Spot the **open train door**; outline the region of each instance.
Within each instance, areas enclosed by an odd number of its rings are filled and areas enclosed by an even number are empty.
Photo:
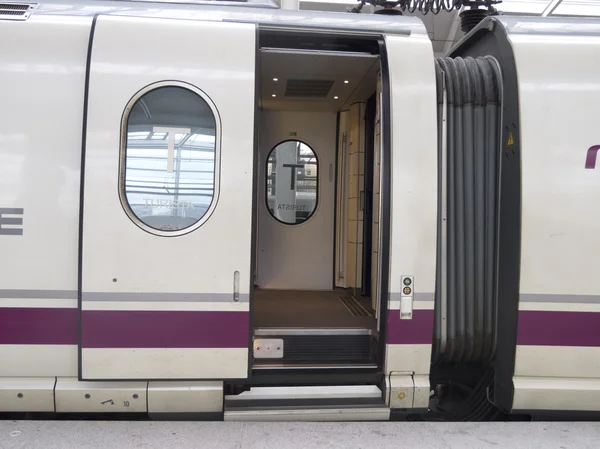
[[[383,264],[381,294],[385,299],[385,284],[388,284],[387,318],[385,322],[386,347],[385,372],[389,375],[390,405],[391,409],[427,409],[429,405],[429,375],[433,338],[436,279],[437,224],[438,218],[438,171],[436,130],[436,83],[431,42],[427,34],[407,38],[395,35],[386,35],[382,75],[382,106],[380,125],[383,158],[381,162],[381,187],[382,197],[380,219],[383,224],[380,245]],[[385,271],[385,260],[389,260],[389,272]],[[389,232],[385,227],[389,222]]]
[[[248,377],[250,333],[249,295],[251,280],[251,241],[253,188],[256,32],[254,24],[101,16],[95,18],[89,43],[82,161],[79,298],[81,320],[79,376],[81,380],[124,379],[227,379]]]

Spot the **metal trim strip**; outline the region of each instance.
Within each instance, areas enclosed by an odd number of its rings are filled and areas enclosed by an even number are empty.
[[[179,292],[167,293],[139,292],[82,292],[82,301],[104,301],[159,302],[234,302],[232,293],[183,293]],[[239,293],[239,299],[236,303],[249,301],[249,293]]]
[[[68,300],[77,299],[77,290],[45,290],[13,289],[0,289],[0,298],[7,298],[14,299],[12,298],[27,299],[63,299]]]

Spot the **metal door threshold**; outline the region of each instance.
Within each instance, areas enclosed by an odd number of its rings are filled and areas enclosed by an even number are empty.
[[[255,337],[276,336],[329,336],[352,335],[374,335],[373,329],[363,328],[278,328],[264,327],[262,328],[255,328],[254,333]]]
[[[385,405],[381,389],[374,385],[329,385],[327,386],[295,386],[273,387],[255,387],[236,395],[225,395],[224,407],[226,419],[235,420],[310,420],[380,420],[389,418],[389,411]]]
[[[375,364],[317,364],[313,365],[309,364],[277,364],[273,363],[271,364],[257,364],[252,367],[253,370],[375,370],[378,366]]]
[[[226,403],[233,401],[239,402],[261,400],[291,400],[311,398],[317,399],[322,398],[326,398],[330,400],[338,399],[357,398],[381,399],[382,395],[381,389],[374,385],[333,385],[329,386],[298,386],[276,387],[254,387],[249,390],[236,395],[229,395],[225,396]]]

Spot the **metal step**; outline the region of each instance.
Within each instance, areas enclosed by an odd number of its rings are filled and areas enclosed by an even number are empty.
[[[282,336],[340,336],[344,335],[348,336],[355,335],[374,335],[374,333],[371,329],[365,328],[294,328],[290,327],[282,328],[267,327],[263,328],[255,328],[254,333],[255,337],[264,337],[277,335]]]
[[[301,368],[305,366],[313,368],[335,368],[336,366],[373,368],[377,366],[377,357],[379,350],[379,342],[377,336],[369,329],[358,328],[354,329],[319,329],[265,328],[255,329],[253,354],[254,358],[254,369],[278,368],[287,367]]]
[[[389,410],[385,405],[382,395],[382,391],[375,385],[356,385],[352,386],[306,386],[284,387],[256,387],[237,395],[229,395],[225,397],[225,420],[234,421],[359,421],[373,420],[377,421],[389,419]]]
[[[331,422],[350,421],[354,422],[367,421],[389,421],[390,417],[390,409],[386,407],[375,407],[371,408],[332,408],[310,409],[306,408],[292,409],[251,410],[241,411],[225,411],[224,416],[224,421],[264,421],[268,422],[277,421],[298,421]]]
[[[346,405],[350,403],[357,404],[361,402],[369,404],[382,404],[382,391],[375,385],[339,385],[337,386],[295,386],[273,387],[253,387],[249,390],[236,395],[225,395],[225,407],[243,407],[249,404],[253,406],[280,406],[295,405],[299,402],[314,405]]]

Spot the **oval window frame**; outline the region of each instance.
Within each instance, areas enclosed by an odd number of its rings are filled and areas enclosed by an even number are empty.
[[[300,138],[296,138],[294,139],[287,139],[279,141],[269,150],[265,162],[265,173],[264,184],[265,192],[264,203],[269,216],[278,223],[288,226],[301,226],[309,222],[314,217],[318,210],[320,203],[320,182],[321,171],[320,173],[321,162],[317,152],[314,147],[305,140]],[[307,219],[300,223],[289,223],[279,220],[270,210],[268,202],[267,183],[267,178],[269,158],[274,150],[280,145],[287,142],[298,142],[309,147],[315,156],[317,163],[317,175],[316,198],[315,207]]]
[[[122,208],[130,220],[140,229],[153,235],[164,237],[177,237],[190,234],[203,225],[213,214],[218,202],[220,191],[221,148],[222,130],[221,119],[218,109],[210,97],[199,88],[189,83],[174,81],[161,81],[149,84],[138,91],[130,98],[123,112],[121,120],[121,127],[119,159],[118,194]],[[127,199],[125,188],[125,177],[127,150],[127,131],[129,118],[131,111],[139,99],[149,92],[163,87],[179,87],[199,96],[208,106],[213,114],[215,122],[215,140],[214,179],[213,195],[210,204],[205,213],[196,223],[183,229],[174,231],[165,231],[151,227],[138,218],[131,208]]]

